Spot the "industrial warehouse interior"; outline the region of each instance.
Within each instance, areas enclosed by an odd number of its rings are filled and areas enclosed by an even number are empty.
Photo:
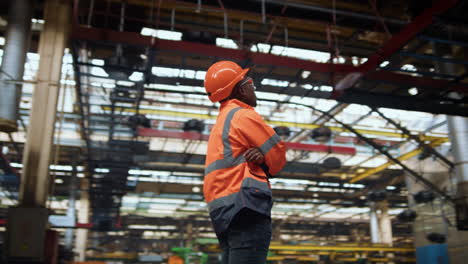
[[[208,148],[223,102],[213,102],[205,87],[208,69],[217,62],[230,61],[247,70],[257,98],[256,111],[281,139],[285,147],[286,165],[277,174],[265,177],[272,192],[271,237],[265,264],[389,263],[394,264],[468,264],[468,1],[460,0],[49,0],[2,0],[0,7],[0,263],[85,264],[163,263],[172,264],[245,264],[240,262],[223,262],[223,251],[214,229],[206,196],[206,160]],[[253,128],[248,132],[254,136],[261,132]]]

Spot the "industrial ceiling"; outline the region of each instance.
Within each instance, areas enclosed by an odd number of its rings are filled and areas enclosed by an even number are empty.
[[[69,43],[62,70],[62,91],[57,118],[55,158],[52,170],[56,178],[53,201],[59,214],[65,208],[59,202],[69,197],[71,184],[89,194],[92,210],[90,222],[79,224],[118,236],[139,230],[134,240],[143,243],[157,239],[181,239],[179,228],[191,221],[199,238],[213,237],[202,195],[203,168],[207,137],[217,115],[217,105],[209,102],[203,88],[204,73],[211,64],[219,60],[232,60],[251,69],[250,75],[256,82],[259,101],[258,111],[272,127],[288,127],[291,133],[283,136],[288,143],[288,165],[271,181],[276,202],[272,215],[283,236],[303,241],[320,240],[352,241],[353,230],[362,230],[368,237],[368,194],[376,190],[386,190],[390,207],[395,215],[407,206],[407,193],[403,183],[406,174],[420,179],[423,172],[440,172],[452,166],[444,157],[449,147],[444,115],[468,116],[466,69],[466,2],[451,0],[440,1],[280,0],[250,1],[75,0]],[[8,156],[13,167],[20,171],[25,128],[1,140],[11,149]],[[24,79],[34,80],[38,57],[34,56],[42,21],[39,10]],[[23,85],[20,115],[27,126],[33,83]],[[394,220],[395,245],[404,245],[410,241],[410,226]],[[312,130],[324,126],[331,128],[332,138],[319,142],[310,137]],[[184,130],[184,124],[191,119],[202,120],[205,127],[197,131]],[[329,167],[325,161],[331,157],[339,158],[341,165]],[[425,171],[415,169],[414,163],[428,165]],[[78,175],[79,183],[72,183],[71,174]],[[103,245],[113,241],[100,238]]]

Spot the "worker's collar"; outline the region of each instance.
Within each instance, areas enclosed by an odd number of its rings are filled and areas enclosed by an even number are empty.
[[[230,104],[234,104],[240,106],[240,107],[254,110],[255,109],[251,106],[239,100],[235,99],[232,99],[225,101],[221,103],[221,108],[222,108]]]

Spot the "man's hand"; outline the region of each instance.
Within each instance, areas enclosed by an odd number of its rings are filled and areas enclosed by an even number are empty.
[[[244,156],[247,162],[252,162],[258,165],[264,163],[264,156],[262,152],[257,148],[249,148],[244,154]]]

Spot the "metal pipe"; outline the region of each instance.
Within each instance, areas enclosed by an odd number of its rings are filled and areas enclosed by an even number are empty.
[[[79,0],[73,0],[72,19],[73,26],[79,25]]]
[[[262,19],[262,23],[265,24],[266,22],[266,11],[265,4],[265,0],[261,0],[261,5]]]
[[[448,123],[447,122],[445,119],[444,121],[442,121],[436,124],[432,125],[423,131],[422,134],[426,134],[427,133],[444,125]]]
[[[2,92],[0,98],[0,131],[9,132],[17,131],[17,124],[16,124],[19,100],[21,93],[21,85],[6,83],[9,81],[21,81],[23,78],[24,66],[30,38],[32,10],[34,5],[32,1],[28,0],[17,0],[15,1],[10,1],[8,24],[6,35],[6,42],[4,48],[2,63],[0,70],[0,83]]]
[[[94,10],[94,0],[91,0],[90,5],[89,11],[88,13],[88,17],[87,24],[90,28],[91,25],[93,12]]]
[[[227,40],[228,36],[228,17],[227,12],[224,12],[224,36]]]
[[[174,31],[175,21],[175,9],[174,7],[171,11],[171,31]]]
[[[239,26],[240,33],[240,37],[239,44],[241,45],[239,45],[242,50],[243,48],[243,32],[244,24],[244,20],[241,20],[240,23],[240,28]]]
[[[285,47],[288,47],[288,28],[286,25],[284,28],[285,42]]]
[[[120,17],[119,28],[119,32],[123,32],[124,30],[125,21],[126,1],[123,1],[121,4]],[[121,61],[120,57],[123,56],[123,49],[121,44],[119,42],[116,47],[116,55],[119,59],[117,61],[119,65]]]
[[[125,15],[126,1],[123,1],[121,5],[120,21],[119,26],[119,31],[122,32],[124,31]]]

